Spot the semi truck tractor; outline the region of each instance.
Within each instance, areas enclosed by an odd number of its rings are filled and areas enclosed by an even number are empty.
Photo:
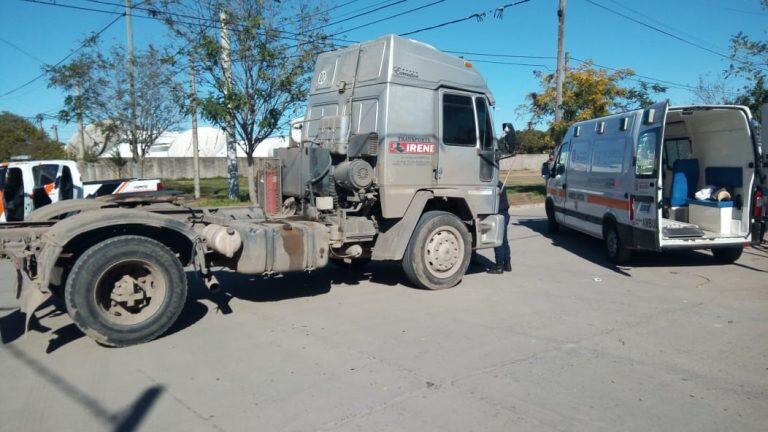
[[[27,325],[33,313],[51,294],[62,297],[73,322],[86,334],[105,346],[125,346],[149,341],[163,334],[178,317],[186,300],[187,282],[184,267],[193,267],[211,290],[220,288],[214,270],[227,269],[250,275],[317,270],[336,260],[361,265],[372,260],[400,262],[407,278],[417,287],[433,290],[457,286],[468,268],[473,250],[500,246],[505,230],[503,217],[497,214],[499,160],[515,151],[515,133],[510,124],[504,124],[505,136],[497,141],[492,117],[493,97],[480,73],[466,60],[442,53],[423,43],[390,35],[318,56],[305,116],[296,126],[301,128],[301,137],[261,165],[269,175],[260,176],[261,206],[221,208],[194,208],[175,198],[133,195],[124,199],[60,201],[35,211],[23,222],[10,222],[0,226],[0,254],[16,263],[21,310],[27,314]]]

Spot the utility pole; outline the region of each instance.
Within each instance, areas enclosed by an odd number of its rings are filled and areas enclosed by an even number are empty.
[[[232,114],[232,106],[230,100],[230,95],[232,84],[231,61],[231,50],[228,29],[228,18],[226,12],[222,10],[220,14],[221,27],[220,42],[222,51],[221,56],[221,61],[225,79],[227,83],[227,90],[224,95],[227,101],[227,116],[226,123],[228,187],[228,195],[230,199],[239,199],[239,190],[237,158],[237,144],[234,133],[234,120]]]
[[[79,159],[84,160],[86,155],[85,136],[85,129],[83,119],[82,107],[81,90],[81,86],[79,80],[76,85],[77,101],[77,115],[79,138]]]
[[[563,82],[565,73],[564,66],[563,50],[564,42],[564,30],[566,7],[566,0],[559,0],[559,5],[557,14],[558,18],[558,34],[557,57],[556,82],[555,105],[555,121],[558,122],[562,120],[563,114],[562,104],[563,102]]]
[[[53,138],[55,143],[59,143],[59,141],[58,128],[56,124],[52,124],[51,129],[53,134]]]
[[[130,133],[129,142],[132,153],[132,177],[139,177],[138,168],[138,162],[139,158],[136,125],[136,103],[135,80],[135,64],[133,40],[132,21],[132,4],[131,0],[125,0],[125,5],[126,9],[125,14],[128,57],[128,73],[129,87],[130,109]]]
[[[190,57],[190,80],[191,88],[190,95],[192,99],[191,104],[192,126],[193,167],[194,189],[194,195],[195,199],[200,199],[200,172],[199,157],[198,136],[197,113],[196,86],[196,78],[194,61]]]

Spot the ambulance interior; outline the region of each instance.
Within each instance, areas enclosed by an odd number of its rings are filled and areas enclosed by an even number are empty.
[[[661,152],[662,160],[663,202],[661,225],[663,239],[730,238],[748,236],[750,221],[749,206],[754,179],[754,167],[755,158],[749,124],[743,112],[737,109],[701,109],[671,108],[668,113]]]

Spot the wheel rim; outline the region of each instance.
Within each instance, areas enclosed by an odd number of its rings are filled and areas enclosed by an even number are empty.
[[[134,325],[145,321],[154,316],[159,310],[167,294],[167,284],[161,273],[155,265],[147,261],[139,259],[133,259],[116,262],[112,264],[97,278],[96,287],[94,292],[97,308],[100,314],[112,323],[122,325]]]
[[[613,230],[609,230],[607,234],[606,241],[608,252],[610,256],[616,256],[618,249],[618,238]]]
[[[424,252],[426,267],[430,274],[438,278],[447,278],[452,276],[460,269],[464,254],[464,243],[461,235],[456,228],[449,226],[442,226],[431,232],[425,245]]]

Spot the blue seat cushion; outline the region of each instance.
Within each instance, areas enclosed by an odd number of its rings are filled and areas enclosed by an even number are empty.
[[[673,175],[669,202],[671,207],[679,207],[687,205],[689,200],[693,197],[698,184],[699,172],[699,164],[697,159],[678,159],[673,164]]]
[[[688,201],[690,205],[696,205],[717,208],[729,208],[734,207],[734,201],[721,201],[703,200],[699,200],[695,199],[695,200]]]
[[[706,185],[714,185],[718,187],[728,187],[739,188],[743,186],[743,173],[741,167],[707,167],[705,170]]]

